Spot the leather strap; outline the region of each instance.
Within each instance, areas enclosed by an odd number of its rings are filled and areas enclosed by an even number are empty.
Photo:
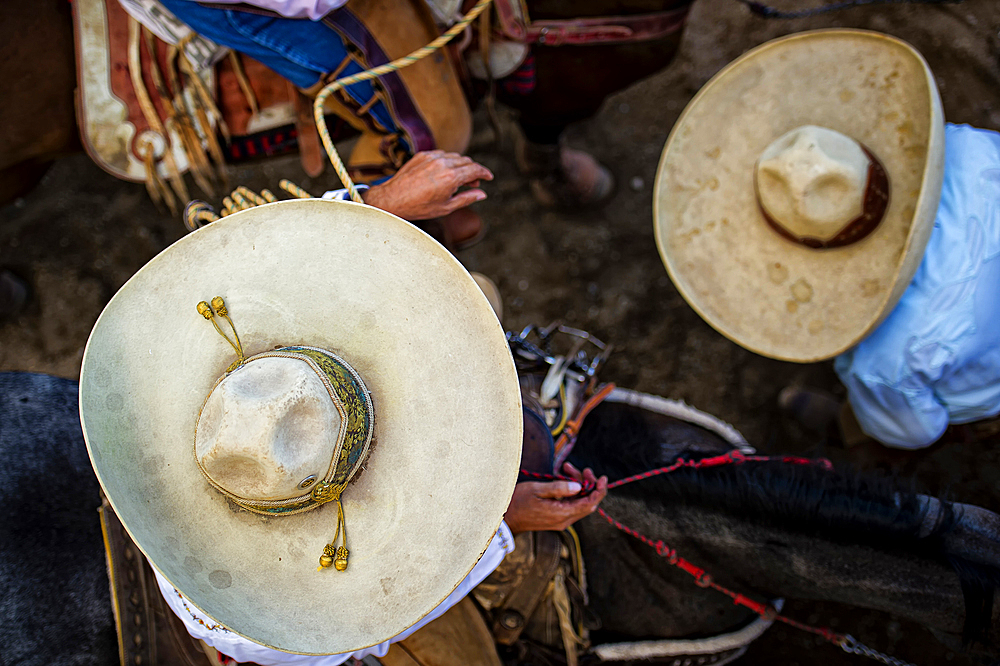
[[[295,87],[291,82],[287,82],[289,93],[294,101],[296,116],[295,126],[296,126],[301,167],[310,178],[315,178],[322,174],[325,164],[324,157],[313,111],[311,99]]]
[[[152,568],[126,532],[119,519],[102,493],[102,505],[99,512],[104,540],[115,622],[118,635],[121,666],[205,666],[213,663],[202,650],[198,642],[189,635],[181,620],[168,607],[159,590]]]
[[[571,452],[582,424],[587,415],[599,404],[613,392],[616,386],[613,382],[604,385],[579,408],[573,418],[568,420],[555,444],[555,470],[559,470]]]
[[[534,560],[530,568],[510,592],[502,604],[494,610],[493,636],[499,644],[510,645],[517,641],[553,579],[559,566],[562,543],[559,532],[530,532],[533,542]]]
[[[143,557],[131,541],[102,492],[102,504],[99,511],[109,576],[112,606],[118,636],[120,661],[122,666],[131,666],[135,664],[156,664],[155,637],[149,605],[149,596],[142,570]]]
[[[623,43],[649,41],[661,38],[679,31],[683,26],[690,8],[689,4],[669,10],[637,15],[531,21],[523,11],[519,11],[512,4],[521,0],[494,0],[501,33],[509,40],[530,44],[540,44],[548,46]]]

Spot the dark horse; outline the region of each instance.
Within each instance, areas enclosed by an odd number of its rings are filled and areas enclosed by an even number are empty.
[[[53,0],[41,0],[33,3],[5,3],[0,6],[0,76],[5,92],[0,112],[0,205],[19,195],[34,185],[52,159],[80,148],[74,113],[75,62],[70,3]],[[534,45],[536,83],[531,93],[505,93],[503,87],[497,88],[500,100],[520,111],[520,122],[531,143],[555,145],[566,125],[594,115],[607,95],[665,67],[674,57],[681,35],[680,31],[648,42],[549,47],[539,44]],[[644,0],[576,2],[553,0],[534,0],[528,3],[531,20],[558,19],[658,12],[688,6],[693,0]]]
[[[780,597],[827,600],[886,611],[931,627],[942,640],[955,645],[978,638],[982,647],[993,622],[992,590],[1000,570],[1000,517],[977,507],[944,503],[928,497],[898,492],[885,482],[860,479],[815,466],[750,463],[704,470],[687,470],[613,490],[602,506],[617,519],[676,548],[682,556],[709,569],[719,583],[762,600]],[[0,498],[6,514],[0,526],[0,659],[3,664],[113,664],[117,653],[97,508],[99,488],[89,463],[78,420],[76,382],[42,375],[0,373]],[[639,646],[663,645],[665,639],[710,637],[744,628],[753,616],[713,590],[699,588],[647,546],[593,516],[577,524],[587,565],[591,608],[601,621],[596,654],[636,654],[624,641],[659,641]],[[577,463],[591,465],[614,478],[661,465],[680,456],[692,459],[730,451],[739,435],[701,426],[684,414],[671,416],[662,399],[620,390],[589,416],[574,454]],[[983,646],[984,652],[995,659],[997,649]]]

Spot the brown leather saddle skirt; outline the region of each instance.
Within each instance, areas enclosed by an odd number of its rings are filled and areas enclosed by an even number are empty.
[[[73,0],[78,77],[77,117],[85,150],[97,164],[116,177],[135,182],[146,182],[154,197],[177,198],[181,207],[190,199],[183,175],[190,172],[198,186],[211,196],[227,192],[224,164],[300,150],[306,172],[317,176],[325,163],[312,113],[311,99],[261,63],[241,55],[199,58],[206,47],[192,48],[199,36],[187,35],[175,46],[162,41],[128,15],[117,0]],[[377,89],[389,100],[388,109],[416,151],[434,148],[464,152],[471,135],[471,116],[453,59],[431,57],[378,81]],[[438,32],[421,0],[389,0],[377,3],[356,0],[329,16],[327,24],[348,43],[365,68],[395,59],[433,40]],[[328,105],[327,125],[335,142],[361,133],[362,138],[348,162],[353,176],[362,181],[394,173],[407,155],[392,153],[391,131],[375,126],[363,106],[334,95]],[[214,60],[216,64],[206,70],[199,67]],[[177,30],[188,31],[178,21]]]

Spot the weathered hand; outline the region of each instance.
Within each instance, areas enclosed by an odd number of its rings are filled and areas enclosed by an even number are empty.
[[[485,192],[477,187],[480,180],[493,180],[493,174],[485,167],[460,154],[436,150],[417,153],[391,179],[380,185],[372,187],[362,195],[366,203],[411,221],[438,218],[486,198]],[[464,186],[468,186],[472,189],[457,191]]]
[[[526,531],[561,531],[594,511],[607,494],[607,477],[603,476],[597,479],[591,469],[585,469],[582,473],[567,462],[563,468],[564,473],[576,481],[523,482],[516,485],[514,493],[505,516],[505,522],[514,534]],[[576,499],[569,499],[580,492],[586,480],[597,485],[589,495]]]

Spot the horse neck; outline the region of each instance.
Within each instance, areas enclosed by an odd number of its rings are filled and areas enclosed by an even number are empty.
[[[685,470],[615,489],[602,505],[609,514],[633,528],[676,549],[679,555],[707,571],[721,584],[762,600],[779,597],[831,601],[890,612],[942,631],[941,637],[960,644],[966,608],[970,611],[964,634],[976,638],[990,623],[994,588],[1000,584],[1000,516],[976,507],[943,504],[931,498],[901,493],[888,481],[829,470],[821,466],[749,463],[695,471]],[[710,634],[730,630],[751,617],[714,589],[695,587],[690,576],[671,566],[650,547],[593,516],[578,524],[589,565],[593,606],[610,632],[630,636],[678,637]],[[573,463],[616,479],[668,464],[678,457],[693,458],[715,455],[731,446],[695,425],[624,404],[607,404],[596,409],[580,433]]]
[[[679,556],[708,571],[716,582],[765,602],[776,597],[829,601],[888,612],[956,636],[961,635],[964,609],[962,589],[956,574],[940,560],[911,553],[882,551],[869,545],[825,539],[809,528],[797,531],[756,523],[721,512],[690,506],[663,507],[661,511],[651,511],[641,500],[610,497],[604,504],[605,511],[637,530],[674,548]],[[614,567],[613,581],[601,580],[591,592],[594,605],[610,629],[617,631],[639,624],[646,635],[655,624],[663,637],[720,633],[749,618],[749,613],[733,608],[732,600],[713,590],[698,588],[691,577],[672,566],[652,548],[592,518],[580,528],[585,539],[604,544],[598,550],[617,553],[628,565]],[[651,608],[624,608],[615,597],[641,590],[645,598],[656,598]],[[623,619],[607,618],[603,608],[627,615]]]

